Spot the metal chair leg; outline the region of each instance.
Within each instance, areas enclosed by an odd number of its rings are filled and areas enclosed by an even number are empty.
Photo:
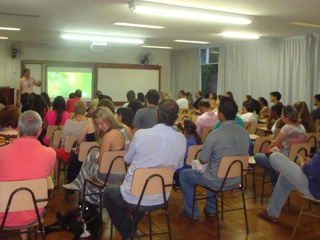
[[[223,220],[224,214],[224,201],[223,192],[221,192],[221,222]]]
[[[152,225],[151,216],[151,212],[148,212],[148,216],[149,220],[148,218],[149,224],[149,228],[150,240],[152,240]]]
[[[263,205],[264,192],[264,188],[265,180],[266,171],[264,171],[262,180],[262,184],[261,199],[261,205]]]
[[[191,222],[192,224],[194,224],[194,211],[196,199],[196,189],[197,185],[196,187],[195,185],[193,193],[192,207]]]
[[[300,221],[301,216],[305,205],[305,201],[304,199],[298,216],[295,227],[292,234],[291,238],[293,239],[295,235],[297,227]]]
[[[218,205],[218,197],[216,194],[216,211],[217,209],[216,214],[217,227],[218,239],[220,239],[220,229],[219,216],[219,212],[218,208],[219,210]]]
[[[247,216],[246,206],[244,193],[243,188],[241,191],[243,203],[244,213],[245,218],[246,228],[247,233],[249,233],[248,221]]]

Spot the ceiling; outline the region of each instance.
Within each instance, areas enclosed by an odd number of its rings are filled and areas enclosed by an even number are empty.
[[[128,5],[129,0],[23,0],[0,0],[0,26],[17,27],[23,29],[18,32],[0,30],[0,36],[6,36],[10,39],[0,41],[19,42],[24,44],[61,46],[90,47],[90,42],[79,43],[68,42],[59,38],[60,32],[77,32],[96,33],[109,35],[139,37],[145,39],[145,45],[162,46],[172,47],[172,50],[177,50],[202,47],[208,47],[244,40],[224,38],[218,34],[224,31],[234,31],[259,34],[261,40],[266,39],[293,36],[311,33],[320,33],[320,28],[305,27],[288,24],[292,22],[302,22],[320,24],[319,12],[320,6],[320,0],[209,0],[172,0],[148,1],[180,5],[246,14],[254,17],[252,24],[243,26],[173,18],[139,14],[130,11]],[[164,26],[166,28],[159,30],[117,26],[111,24],[115,22],[124,22]],[[211,43],[206,45],[172,42],[176,39],[181,39],[201,41],[207,41]],[[118,46],[111,43],[107,47]]]

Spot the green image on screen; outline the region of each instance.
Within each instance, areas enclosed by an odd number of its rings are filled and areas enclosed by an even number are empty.
[[[62,96],[66,99],[68,99],[70,93],[78,89],[82,90],[82,97],[84,100],[88,99],[89,101],[92,97],[92,73],[86,72],[59,72],[47,71],[47,85],[48,93],[51,98],[55,98],[57,96]]]

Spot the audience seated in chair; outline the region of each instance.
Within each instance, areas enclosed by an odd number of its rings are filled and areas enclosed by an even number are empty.
[[[157,122],[155,115],[156,109],[157,106],[159,101],[159,96],[160,98],[158,91],[154,89],[152,89],[147,92],[145,99],[146,103],[146,107],[138,110],[135,115],[134,117],[133,124],[134,129],[133,132],[135,132],[140,129],[144,129],[153,127]]]
[[[268,107],[268,103],[266,99],[262,97],[259,97],[259,111],[260,109],[258,119],[264,119],[268,118],[270,111]]]
[[[316,94],[314,97],[314,106],[316,106],[316,109],[312,110],[311,113],[312,118],[315,123],[317,119],[320,119],[320,94]]]
[[[86,111],[86,105],[81,101],[79,101],[75,103],[74,107],[75,111],[75,115],[70,119],[67,120],[62,131],[61,142],[61,147],[56,151],[57,153],[57,157],[63,161],[68,163],[70,153],[65,151],[64,150],[65,141],[67,136],[70,135],[77,135],[79,134],[86,123],[88,119],[85,115]]]
[[[287,200],[290,193],[295,190],[299,191],[305,196],[314,199],[320,199],[320,191],[319,187],[320,183],[320,149],[318,148],[314,157],[311,159],[298,155],[296,163],[293,162],[288,158],[282,154],[278,153],[274,153],[270,155],[270,163],[273,169],[281,173],[275,186],[267,209],[257,214],[257,216],[266,220],[270,222],[277,222],[282,208]]]
[[[191,166],[186,164],[186,160],[188,156],[188,152],[189,146],[199,145],[203,144],[201,138],[197,132],[196,131],[196,125],[190,120],[185,120],[180,122],[179,122],[177,126],[179,132],[183,134],[186,138],[187,142],[186,145],[186,149],[183,168],[182,167],[178,169],[174,172],[174,176],[175,188],[181,188],[180,182],[179,179],[179,174],[182,170],[186,169],[191,168]]]
[[[176,101],[177,105],[178,103],[179,109],[188,109],[189,105],[189,103],[186,97],[186,94],[184,90],[180,90],[178,94],[178,100]]]
[[[294,104],[294,106],[298,112],[298,116],[300,120],[300,123],[304,126],[307,133],[317,132],[316,131],[316,127],[314,122],[312,118],[306,103],[303,101],[299,101]]]
[[[75,94],[75,97],[70,99],[68,99],[67,103],[66,101],[66,105],[65,107],[66,111],[70,112],[68,113],[74,112],[74,104],[78,101],[83,101],[86,105],[86,102],[85,101],[81,99],[82,95],[82,91],[79,89],[77,89],[74,94]]]
[[[157,118],[158,124],[151,128],[147,129],[143,129],[136,132],[133,138],[132,143],[124,160],[130,165],[128,172],[122,185],[121,186],[111,185],[107,186],[104,192],[104,204],[116,228],[120,233],[122,239],[126,239],[130,238],[131,228],[131,222],[126,208],[134,209],[138,203],[139,197],[131,194],[131,186],[133,175],[135,170],[141,168],[149,168],[169,166],[173,166],[174,170],[183,166],[183,161],[186,149],[186,140],[184,136],[172,129],[172,127],[178,115],[179,108],[175,101],[168,99],[160,102],[157,111]],[[134,232],[144,215],[144,211],[154,210],[163,208],[164,200],[162,195],[147,195],[142,199],[140,211],[133,214]],[[170,196],[167,193],[167,199]]]
[[[242,113],[241,117],[244,122],[257,122],[257,118],[258,118],[257,114],[255,112],[255,100],[251,99],[244,101],[243,104],[242,109]]]
[[[124,124],[129,127],[129,128],[133,133],[133,124],[134,114],[132,109],[128,107],[122,107],[118,108],[116,113],[118,121]]]
[[[202,114],[197,118],[196,123],[197,128],[197,132],[201,137],[204,128],[207,127],[213,128],[216,124],[218,120],[218,114],[210,108],[210,103],[206,100],[201,100],[198,105],[199,107],[199,109]]]
[[[180,172],[180,181],[182,189],[182,195],[185,208],[184,210],[180,211],[180,215],[189,219],[191,219],[193,193],[195,185],[200,185],[207,186],[214,189],[219,189],[222,183],[222,179],[217,177],[217,172],[219,167],[220,161],[223,156],[238,155],[247,155],[251,141],[248,132],[234,121],[238,111],[238,107],[233,99],[229,97],[225,97],[221,99],[218,116],[222,124],[218,129],[213,131],[208,135],[201,152],[199,164],[198,164],[202,170],[196,171],[192,169],[186,169]],[[206,205],[204,209],[205,214],[210,216],[215,215],[216,211],[215,199],[206,200]],[[225,184],[226,189],[235,187],[240,184],[240,178],[228,179]],[[196,204],[194,211],[194,220],[199,219],[199,210]],[[212,192],[207,191],[207,196],[214,196]]]
[[[55,151],[51,148],[43,146],[40,143],[37,139],[41,132],[42,121],[40,115],[33,111],[26,111],[20,116],[18,124],[18,130],[20,137],[14,140],[13,143],[0,148],[0,181],[7,181],[24,180],[42,178],[46,178],[51,175],[55,163],[56,157]],[[24,212],[10,213],[7,219],[7,226],[19,226],[28,224],[31,222],[35,221],[36,217],[34,211],[29,212]],[[0,213],[0,221],[2,218],[4,213]],[[26,239],[27,236],[23,235],[21,239]],[[40,209],[41,214],[44,209]]]
[[[47,139],[45,135],[47,127],[51,125],[64,125],[65,123],[69,118],[69,114],[65,109],[65,101],[63,97],[62,96],[58,96],[54,99],[53,104],[53,110],[48,111],[45,116],[44,119],[42,129],[43,127],[43,131],[41,135],[42,136],[43,134],[43,138],[39,139],[41,142],[42,140],[45,145],[49,146],[50,142],[50,139]]]
[[[79,174],[75,180],[71,183],[63,185],[63,187],[72,190],[80,190],[82,193],[83,184],[85,179],[88,176],[95,181],[103,183],[105,179],[106,175],[100,173],[99,168],[101,157],[103,152],[109,151],[128,150],[132,136],[130,129],[126,126],[119,122],[109,108],[101,106],[97,108],[93,114],[93,121],[95,125],[95,133],[98,137],[98,141],[100,144],[100,153],[95,151],[91,151],[88,156],[87,160],[83,164]],[[118,174],[113,176],[109,176],[109,184],[118,184],[123,181],[124,175]],[[86,200],[92,203],[98,203],[97,194],[92,196],[88,196],[85,200]],[[92,185],[87,185],[86,194],[95,190],[90,188],[94,187]]]
[[[18,131],[16,129],[18,125],[18,121],[21,113],[20,112],[18,108],[12,105],[9,105],[0,110],[0,126],[2,129],[0,130],[0,134],[5,135],[18,135]]]
[[[280,133],[275,140],[273,140],[269,147],[269,149],[274,147],[278,147],[280,152],[282,148],[282,154],[287,157],[288,157],[290,150],[291,146],[295,143],[305,143],[307,140],[306,133],[305,129],[303,125],[299,123],[298,113],[294,107],[290,105],[288,105],[283,108],[282,113],[282,120],[285,124],[281,129]],[[265,169],[269,175],[271,183],[273,189],[275,185],[278,177],[278,174],[274,171],[266,154],[261,153],[257,153],[254,157],[256,164]]]
[[[283,122],[281,117],[282,111],[283,106],[282,108],[280,105],[273,105],[270,110],[270,112],[269,116],[266,121],[266,127],[269,131],[270,129],[273,135],[274,135],[277,128],[281,128],[284,126],[284,122]]]

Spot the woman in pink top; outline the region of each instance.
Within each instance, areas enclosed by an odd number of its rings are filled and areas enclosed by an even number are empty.
[[[64,125],[66,121],[70,118],[69,114],[66,110],[65,112],[65,101],[63,97],[62,96],[58,96],[54,99],[53,106],[53,110],[48,111],[45,116],[44,119],[42,128],[44,129],[42,130],[46,130],[48,126],[53,125]],[[50,143],[50,140],[45,137],[47,136],[44,136],[43,139],[43,143],[47,145],[51,144]]]

